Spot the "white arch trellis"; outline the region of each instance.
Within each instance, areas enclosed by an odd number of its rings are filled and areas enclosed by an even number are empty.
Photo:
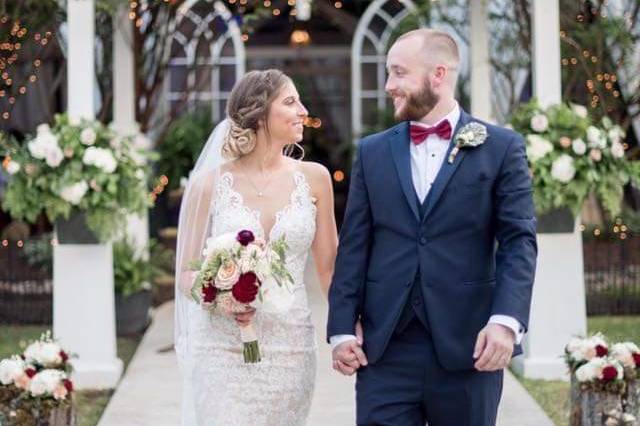
[[[188,108],[193,109],[197,101],[211,103],[213,122],[218,122],[224,118],[224,109],[223,105],[229,97],[232,84],[228,84],[223,88],[221,67],[230,66],[234,67],[235,83],[245,72],[246,54],[240,28],[227,7],[220,0],[189,0],[180,7],[173,31],[173,35],[169,49],[171,55],[166,97],[170,109],[173,102],[183,100],[184,94],[184,87],[173,90],[171,82],[181,68],[186,68],[188,72],[184,86],[189,89]],[[201,67],[206,69],[211,67],[210,86],[199,90],[196,86],[198,71]],[[209,45],[209,57],[198,57],[198,45],[204,39]],[[198,3],[204,2],[213,3],[213,9],[204,13],[198,13],[194,8]],[[211,27],[217,19],[224,23],[224,32],[220,33],[215,32]],[[194,26],[190,34],[185,34],[185,29]],[[224,49],[230,41],[230,49]]]
[[[363,127],[363,103],[369,101],[375,101],[377,111],[384,111],[386,104],[386,94],[384,90],[386,73],[385,69],[386,51],[392,33],[407,16],[418,11],[412,0],[375,0],[365,11],[360,20],[356,29],[352,44],[352,82],[351,86],[352,94],[352,135],[354,142],[362,135]],[[371,64],[375,66],[375,88],[363,90],[363,65]],[[364,54],[363,50],[367,42],[372,49],[373,53]],[[421,18],[420,24],[425,25]]]

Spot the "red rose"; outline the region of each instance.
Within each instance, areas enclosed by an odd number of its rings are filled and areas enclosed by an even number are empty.
[[[253,302],[257,296],[258,290],[258,283],[256,275],[252,272],[250,272],[240,275],[238,282],[233,286],[232,291],[232,295],[238,302],[247,304]]]
[[[217,294],[217,289],[215,286],[211,285],[204,285],[202,288],[202,296],[205,303],[212,303],[215,301]]]
[[[617,369],[613,366],[606,366],[603,370],[603,380],[606,381],[611,381],[617,378],[618,374],[618,373]]]
[[[30,378],[33,378],[36,374],[37,373],[35,369],[29,368],[25,370],[25,374]]]
[[[236,238],[239,243],[244,246],[246,246],[255,240],[255,237],[253,233],[249,230],[243,230],[238,233]]]
[[[66,389],[69,393],[73,392],[74,389],[73,384],[70,380],[66,379],[63,379],[63,384]]]
[[[608,349],[605,347],[601,345],[597,345],[595,349],[596,349],[596,353],[597,357],[605,357],[608,353]]]
[[[65,351],[60,351],[60,353],[59,354],[62,359],[62,362],[65,363],[67,362],[69,357],[68,356]]]
[[[640,368],[640,353],[633,353],[632,355],[635,363],[636,367]]]

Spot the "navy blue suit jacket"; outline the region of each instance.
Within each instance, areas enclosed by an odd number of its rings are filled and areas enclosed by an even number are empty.
[[[489,135],[481,146],[461,149],[452,165],[448,161],[448,153],[427,198],[426,212],[421,218],[411,177],[409,123],[405,122],[360,140],[352,170],[349,195],[340,238],[337,260],[329,296],[328,337],[341,334],[354,334],[354,325],[360,317],[364,331],[364,348],[370,363],[374,364],[383,355],[419,271],[425,310],[439,362],[447,370],[473,369],[473,351],[477,335],[493,314],[510,315],[527,328],[537,252],[536,227],[531,181],[522,137],[513,131],[485,123]],[[471,121],[481,122],[463,112],[453,134]],[[522,353],[517,345],[513,354]]]

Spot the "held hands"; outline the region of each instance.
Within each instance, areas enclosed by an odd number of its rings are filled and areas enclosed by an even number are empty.
[[[347,341],[340,344],[334,348],[332,356],[333,358],[333,368],[344,375],[351,376],[362,366],[366,366],[368,362],[366,356],[362,350],[363,340],[363,329],[360,321],[358,321],[355,328],[356,334],[356,339]]]
[[[473,357],[476,361],[474,367],[479,371],[495,371],[503,369],[509,364],[512,355],[515,338],[513,331],[502,325],[494,323],[490,323],[479,332],[474,351]]]

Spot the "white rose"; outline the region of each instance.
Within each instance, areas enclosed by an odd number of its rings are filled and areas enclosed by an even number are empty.
[[[43,342],[37,341],[28,346],[23,355],[30,361],[33,361],[44,366],[56,366],[62,364],[62,358],[60,354],[61,350],[61,347],[55,343],[51,342]]]
[[[589,382],[597,377],[593,362],[588,362],[577,369],[575,373],[576,377],[579,382]]]
[[[13,384],[15,380],[23,374],[26,367],[25,362],[18,357],[12,357],[14,358],[4,359],[0,362],[0,384],[4,385],[8,385]]]
[[[574,153],[578,155],[583,155],[585,154],[587,150],[587,146],[585,142],[581,139],[574,139],[572,143],[572,148]]]
[[[59,370],[49,369],[45,369],[35,375],[32,379],[29,385],[29,391],[33,396],[52,395],[62,380],[66,377],[65,373]]]
[[[617,142],[613,142],[611,148],[611,153],[613,157],[618,159],[624,157],[625,153],[624,147],[621,143]]]
[[[576,171],[573,162],[573,158],[568,155],[564,154],[559,157],[553,162],[552,167],[551,174],[553,178],[563,183],[567,183],[571,181],[575,175]]]
[[[553,144],[546,139],[538,135],[527,135],[527,155],[531,162],[535,162],[539,160],[545,156],[549,153],[553,151]]]
[[[60,192],[61,198],[70,203],[74,205],[78,205],[88,190],[89,186],[86,181],[81,181],[74,184],[64,187]]]
[[[581,118],[587,118],[588,114],[588,110],[585,106],[576,104],[572,104],[571,107],[574,113]]]
[[[635,343],[631,342],[625,342],[623,343],[631,353],[640,353],[640,349]]]
[[[9,175],[13,175],[17,173],[21,168],[20,164],[12,160],[7,164],[6,169],[9,174]]]
[[[208,238],[206,242],[206,246],[203,252],[203,256],[207,257],[211,256],[218,252],[223,251],[230,250],[234,250],[239,249],[240,245],[236,238],[237,233],[226,233],[216,237],[212,237]]]
[[[542,114],[537,114],[532,117],[530,123],[531,129],[539,133],[546,131],[548,128],[548,124],[549,124],[548,120],[546,116]]]
[[[81,142],[85,145],[90,146],[94,144],[96,140],[97,136],[95,131],[91,128],[86,128],[81,132],[80,137]]]
[[[56,146],[49,149],[46,154],[46,162],[50,167],[54,168],[58,167],[64,158],[64,154],[62,150],[56,145]]]
[[[51,132],[50,126],[48,124],[44,123],[37,126],[37,133],[38,135]]]
[[[237,264],[233,261],[228,261],[221,265],[215,278],[215,286],[222,290],[229,290],[237,283],[240,276],[240,269]]]
[[[626,344],[623,343],[613,344],[611,351],[611,356],[621,362],[625,367],[629,367],[634,368],[635,364],[632,353],[629,349]]]
[[[571,354],[579,350],[581,347],[583,343],[584,339],[577,337],[573,337],[569,342],[566,347],[567,352]]]

